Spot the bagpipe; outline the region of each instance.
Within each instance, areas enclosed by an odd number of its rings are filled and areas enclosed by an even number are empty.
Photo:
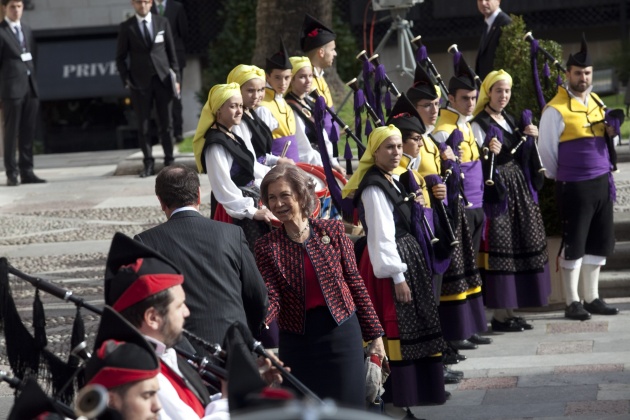
[[[73,419],[78,417],[68,405],[72,402],[76,389],[83,388],[82,374],[85,364],[91,356],[87,348],[84,329],[76,326],[82,323],[80,309],[85,309],[99,316],[103,314],[103,310],[85,301],[82,297],[41,278],[31,276],[11,266],[5,258],[0,258],[0,317],[5,335],[7,353],[11,369],[15,374],[13,378],[0,371],[0,381],[6,381],[18,391],[33,375],[42,378],[52,386],[53,396],[49,397],[58,412]],[[69,361],[64,362],[56,356],[52,360],[46,345],[45,323],[37,319],[38,315],[34,314],[33,327],[35,331],[34,336],[29,332],[18,314],[9,285],[9,274],[27,282],[36,288],[36,312],[45,319],[42,302],[38,300],[40,290],[64,301],[72,303],[77,307],[77,314],[73,328]],[[218,344],[210,343],[184,328],[183,334],[187,339],[199,345],[205,350],[209,357],[191,352],[192,346],[180,343],[174,347],[175,351],[191,365],[204,381],[210,392],[217,393],[221,391],[221,382],[229,379],[230,364],[239,363]],[[322,403],[317,396],[282,366],[263,347],[260,342],[256,341],[247,327],[235,321],[226,334],[226,343],[228,335],[237,336],[251,352],[268,359],[287,381],[311,400]],[[78,395],[89,400],[97,399],[96,394],[88,392],[91,388]],[[82,404],[82,400],[78,399],[74,407],[98,405],[93,403]],[[40,369],[40,364],[45,364],[48,368],[45,372]],[[50,360],[54,361],[55,365],[50,366]],[[25,382],[17,378],[26,378]]]

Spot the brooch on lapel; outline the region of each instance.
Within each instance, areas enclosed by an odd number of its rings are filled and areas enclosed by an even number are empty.
[[[321,242],[326,245],[330,243],[331,239],[330,238],[327,234],[325,230],[322,230],[322,233]]]

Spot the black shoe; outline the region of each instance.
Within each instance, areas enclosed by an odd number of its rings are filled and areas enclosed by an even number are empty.
[[[460,383],[463,376],[463,372],[461,377],[455,373],[456,372],[445,368],[444,371],[444,383],[447,384],[455,384]]]
[[[150,163],[146,163],[143,170],[140,174],[139,176],[142,178],[147,177],[154,175],[155,175],[154,167],[154,163],[152,162]]]
[[[164,162],[164,167],[165,167],[169,166],[173,164],[175,159],[173,158],[169,158],[171,159],[165,159]]]
[[[484,337],[477,334],[473,334],[468,340],[472,343],[480,345],[484,345],[491,344],[493,340],[492,339],[488,337]]]
[[[453,341],[450,341],[451,345],[457,350],[471,350],[476,349],[478,348],[477,344],[475,344],[467,340],[457,340]]]
[[[22,184],[46,183],[46,180],[42,179],[38,177],[33,173],[25,175],[21,175],[21,180]]]
[[[464,376],[464,372],[450,369],[446,366],[444,368],[445,372],[449,372],[451,374],[456,376],[460,378],[463,378]]]
[[[17,186],[21,183],[20,182],[17,176],[15,175],[7,175],[7,186]]]
[[[586,310],[580,302],[575,301],[565,308],[565,318],[576,320],[587,320],[591,318],[591,314]]]
[[[509,318],[514,322],[524,328],[524,330],[531,330],[534,328],[532,324],[527,323],[525,319],[521,317],[512,317],[514,318]]]
[[[449,400],[451,396],[451,393],[449,391],[445,391],[445,396],[447,400]]]
[[[174,138],[176,144],[182,143],[184,139],[182,135],[181,134],[179,135],[175,135]]]
[[[619,309],[611,306],[606,303],[603,299],[598,298],[589,303],[584,302],[583,306],[585,310],[592,314],[607,315],[616,315],[619,313]]]
[[[525,329],[520,325],[516,323],[513,319],[508,319],[504,322],[501,322],[493,318],[491,321],[491,325],[494,332],[521,332]]]

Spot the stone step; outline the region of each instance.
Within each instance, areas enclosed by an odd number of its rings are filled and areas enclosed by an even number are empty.
[[[605,271],[620,271],[630,269],[630,241],[616,241],[614,253],[611,257],[607,258],[605,269]]]
[[[623,270],[604,270],[600,273],[599,288],[599,293],[602,298],[624,297],[630,297],[630,269]]]
[[[623,211],[621,212],[614,212],[614,226],[615,238],[617,242],[630,241],[630,212]]]

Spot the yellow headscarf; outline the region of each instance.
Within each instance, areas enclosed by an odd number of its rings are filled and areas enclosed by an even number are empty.
[[[292,66],[292,77],[301,69],[305,67],[312,67],[311,60],[307,57],[294,56],[289,58],[290,62]]]
[[[227,83],[237,83],[241,86],[250,80],[256,78],[258,78],[264,81],[266,80],[265,76],[265,72],[261,68],[251,65],[240,64],[231,70],[227,77]]]
[[[390,125],[379,127],[372,131],[368,139],[366,150],[360,160],[358,168],[354,174],[343,188],[342,193],[343,198],[345,198],[349,195],[357,190],[363,178],[369,169],[375,164],[374,155],[381,144],[388,138],[392,136],[398,136],[402,138],[401,131],[395,126],[390,124]]]
[[[490,90],[492,86],[496,83],[500,81],[507,81],[512,87],[512,77],[508,73],[501,69],[490,72],[485,78],[480,88],[476,106],[473,115],[475,116],[479,114],[490,101]]]
[[[231,83],[229,84],[218,84],[212,87],[209,93],[207,101],[202,110],[193,141],[193,150],[198,170],[201,173],[203,169],[201,161],[201,156],[203,149],[205,135],[207,131],[214,123],[216,119],[216,114],[218,110],[227,100],[236,95],[241,96],[239,83]]]

